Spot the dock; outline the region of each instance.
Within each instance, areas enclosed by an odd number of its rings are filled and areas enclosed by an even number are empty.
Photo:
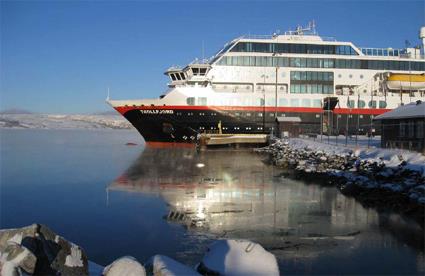
[[[252,147],[263,146],[268,144],[269,136],[266,134],[201,134],[200,141],[200,147],[210,147],[229,146],[233,146],[237,148],[241,146],[248,147]]]

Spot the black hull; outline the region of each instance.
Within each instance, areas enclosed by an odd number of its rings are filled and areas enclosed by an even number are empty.
[[[158,109],[146,109],[142,110],[138,109],[131,109],[121,113],[138,131],[144,138],[146,142],[191,143],[195,142],[199,133],[218,133],[219,129],[219,125],[221,122],[222,133],[227,134],[237,133],[240,134],[269,134],[276,130],[275,112],[238,110],[222,110],[208,109],[204,110],[194,109]],[[326,126],[330,125],[332,130],[332,134],[345,134],[347,124],[349,134],[367,134],[371,128],[371,121],[374,115],[368,114],[332,114],[328,122],[327,115],[321,116],[320,111],[316,112],[287,112],[278,112],[278,117],[284,116],[289,117],[297,117],[301,118],[300,133],[321,133],[321,121],[323,121],[325,135],[327,133]],[[378,134],[379,128],[374,121],[373,129],[377,130],[374,134]]]

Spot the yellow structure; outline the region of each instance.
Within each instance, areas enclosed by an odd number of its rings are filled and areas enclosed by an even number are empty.
[[[388,88],[394,90],[424,90],[425,88],[425,74],[403,74],[391,73],[386,82]]]

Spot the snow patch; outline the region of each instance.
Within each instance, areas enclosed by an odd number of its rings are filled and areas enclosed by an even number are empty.
[[[76,245],[72,243],[71,244],[71,254],[66,256],[65,265],[65,266],[72,267],[83,267],[82,253],[79,247]]]

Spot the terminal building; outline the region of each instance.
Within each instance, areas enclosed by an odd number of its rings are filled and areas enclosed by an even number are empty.
[[[384,148],[397,148],[418,151],[425,155],[425,102],[418,100],[418,101],[401,106],[393,110],[375,117],[376,120],[381,122],[381,132],[382,136],[381,141],[381,146]]]

